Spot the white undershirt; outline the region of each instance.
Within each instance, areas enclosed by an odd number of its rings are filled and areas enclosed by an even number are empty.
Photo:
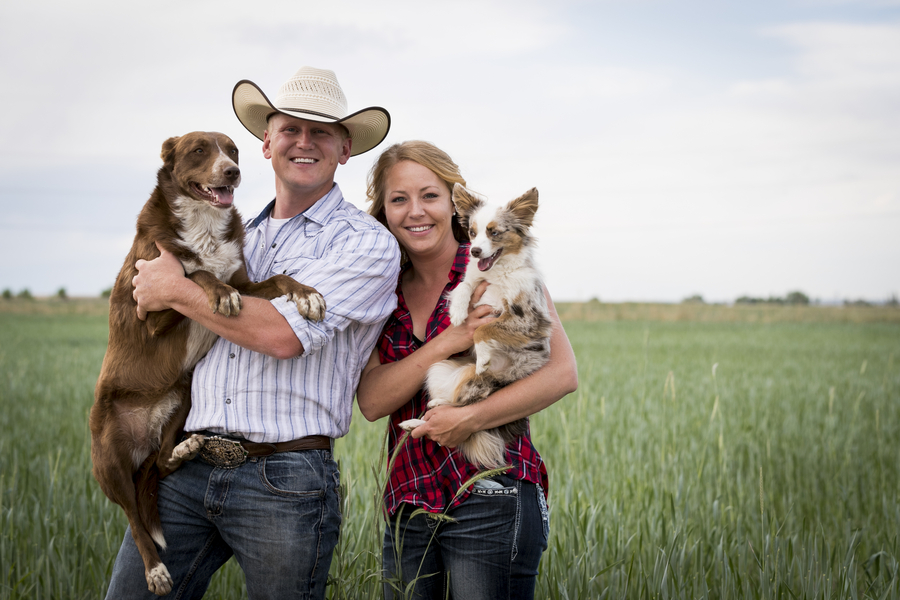
[[[274,218],[270,215],[267,219],[264,237],[267,245],[271,246],[279,230],[283,224],[290,220],[289,218],[279,219]]]

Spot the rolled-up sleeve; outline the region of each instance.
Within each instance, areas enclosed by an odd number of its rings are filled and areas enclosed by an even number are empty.
[[[282,297],[271,302],[289,323],[304,348],[303,357],[316,352],[334,338],[335,333],[357,323],[370,325],[383,322],[396,306],[395,288],[399,269],[400,252],[395,238],[379,224],[360,220],[350,222],[332,237],[318,240],[314,252],[281,260],[277,270],[294,278],[302,284],[314,287],[326,300],[326,318],[319,322],[309,321],[300,315],[295,304]]]

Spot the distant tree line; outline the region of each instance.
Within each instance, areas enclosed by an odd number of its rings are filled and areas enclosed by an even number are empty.
[[[735,304],[766,304],[789,305],[810,305],[810,299],[806,294],[800,291],[793,291],[788,293],[785,297],[770,296],[769,298],[761,298],[746,296],[742,296],[736,299]]]
[[[811,300],[808,295],[801,291],[791,291],[783,297],[775,296],[763,297],[741,296],[735,300],[735,305],[753,305],[757,304],[776,305],[803,305],[818,304],[818,301]],[[889,299],[883,302],[877,302],[860,299],[852,300],[846,298],[843,302],[843,306],[873,306],[882,305],[892,307],[900,307],[900,302],[897,295],[893,294]],[[704,304],[706,303],[702,295],[698,294],[694,294],[681,300],[683,304]]]
[[[7,288],[2,291],[2,296],[3,300],[11,300],[14,298],[29,301],[34,300],[34,297],[28,288],[25,288],[15,294],[13,292],[10,288]],[[64,287],[57,290],[56,297],[60,300],[66,301],[70,299]]]

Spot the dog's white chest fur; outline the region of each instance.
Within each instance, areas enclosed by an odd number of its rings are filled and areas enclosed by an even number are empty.
[[[237,240],[228,240],[228,232],[231,216],[231,209],[223,210],[210,207],[189,198],[179,197],[174,202],[173,211],[181,223],[185,224],[185,228],[180,231],[180,244],[197,255],[197,259],[182,262],[187,274],[199,270],[207,270],[221,280],[228,280],[241,264],[243,250]]]

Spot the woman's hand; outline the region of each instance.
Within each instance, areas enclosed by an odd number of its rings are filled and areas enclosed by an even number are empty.
[[[454,448],[467,439],[477,430],[471,424],[471,418],[472,414],[469,406],[459,407],[448,405],[442,405],[429,410],[423,415],[422,419],[425,423],[414,429],[410,434],[412,438],[427,437],[442,446]]]
[[[160,252],[160,256],[150,261],[140,259],[134,264],[139,273],[133,277],[132,284],[134,289],[132,295],[137,304],[137,313],[140,320],[145,320],[148,312],[161,311],[170,307],[169,298],[173,283],[184,278],[184,270],[180,261],[172,254],[164,249],[157,243],[157,247]]]
[[[477,328],[494,320],[491,306],[473,307],[479,301],[488,285],[484,282],[476,288],[470,301],[468,318],[461,326],[450,326],[414,352],[396,362],[381,364],[377,349],[373,351],[362,372],[357,392],[357,402],[361,412],[370,422],[391,414],[408,402],[422,388],[428,369],[434,364],[472,347],[474,333]]]
[[[496,319],[493,307],[487,305],[475,306],[480,300],[489,285],[487,281],[482,281],[475,289],[470,300],[468,308],[468,316],[463,324],[458,326],[450,325],[436,337],[434,341],[441,340],[448,352],[448,357],[471,348],[475,331],[479,327],[489,323]]]

